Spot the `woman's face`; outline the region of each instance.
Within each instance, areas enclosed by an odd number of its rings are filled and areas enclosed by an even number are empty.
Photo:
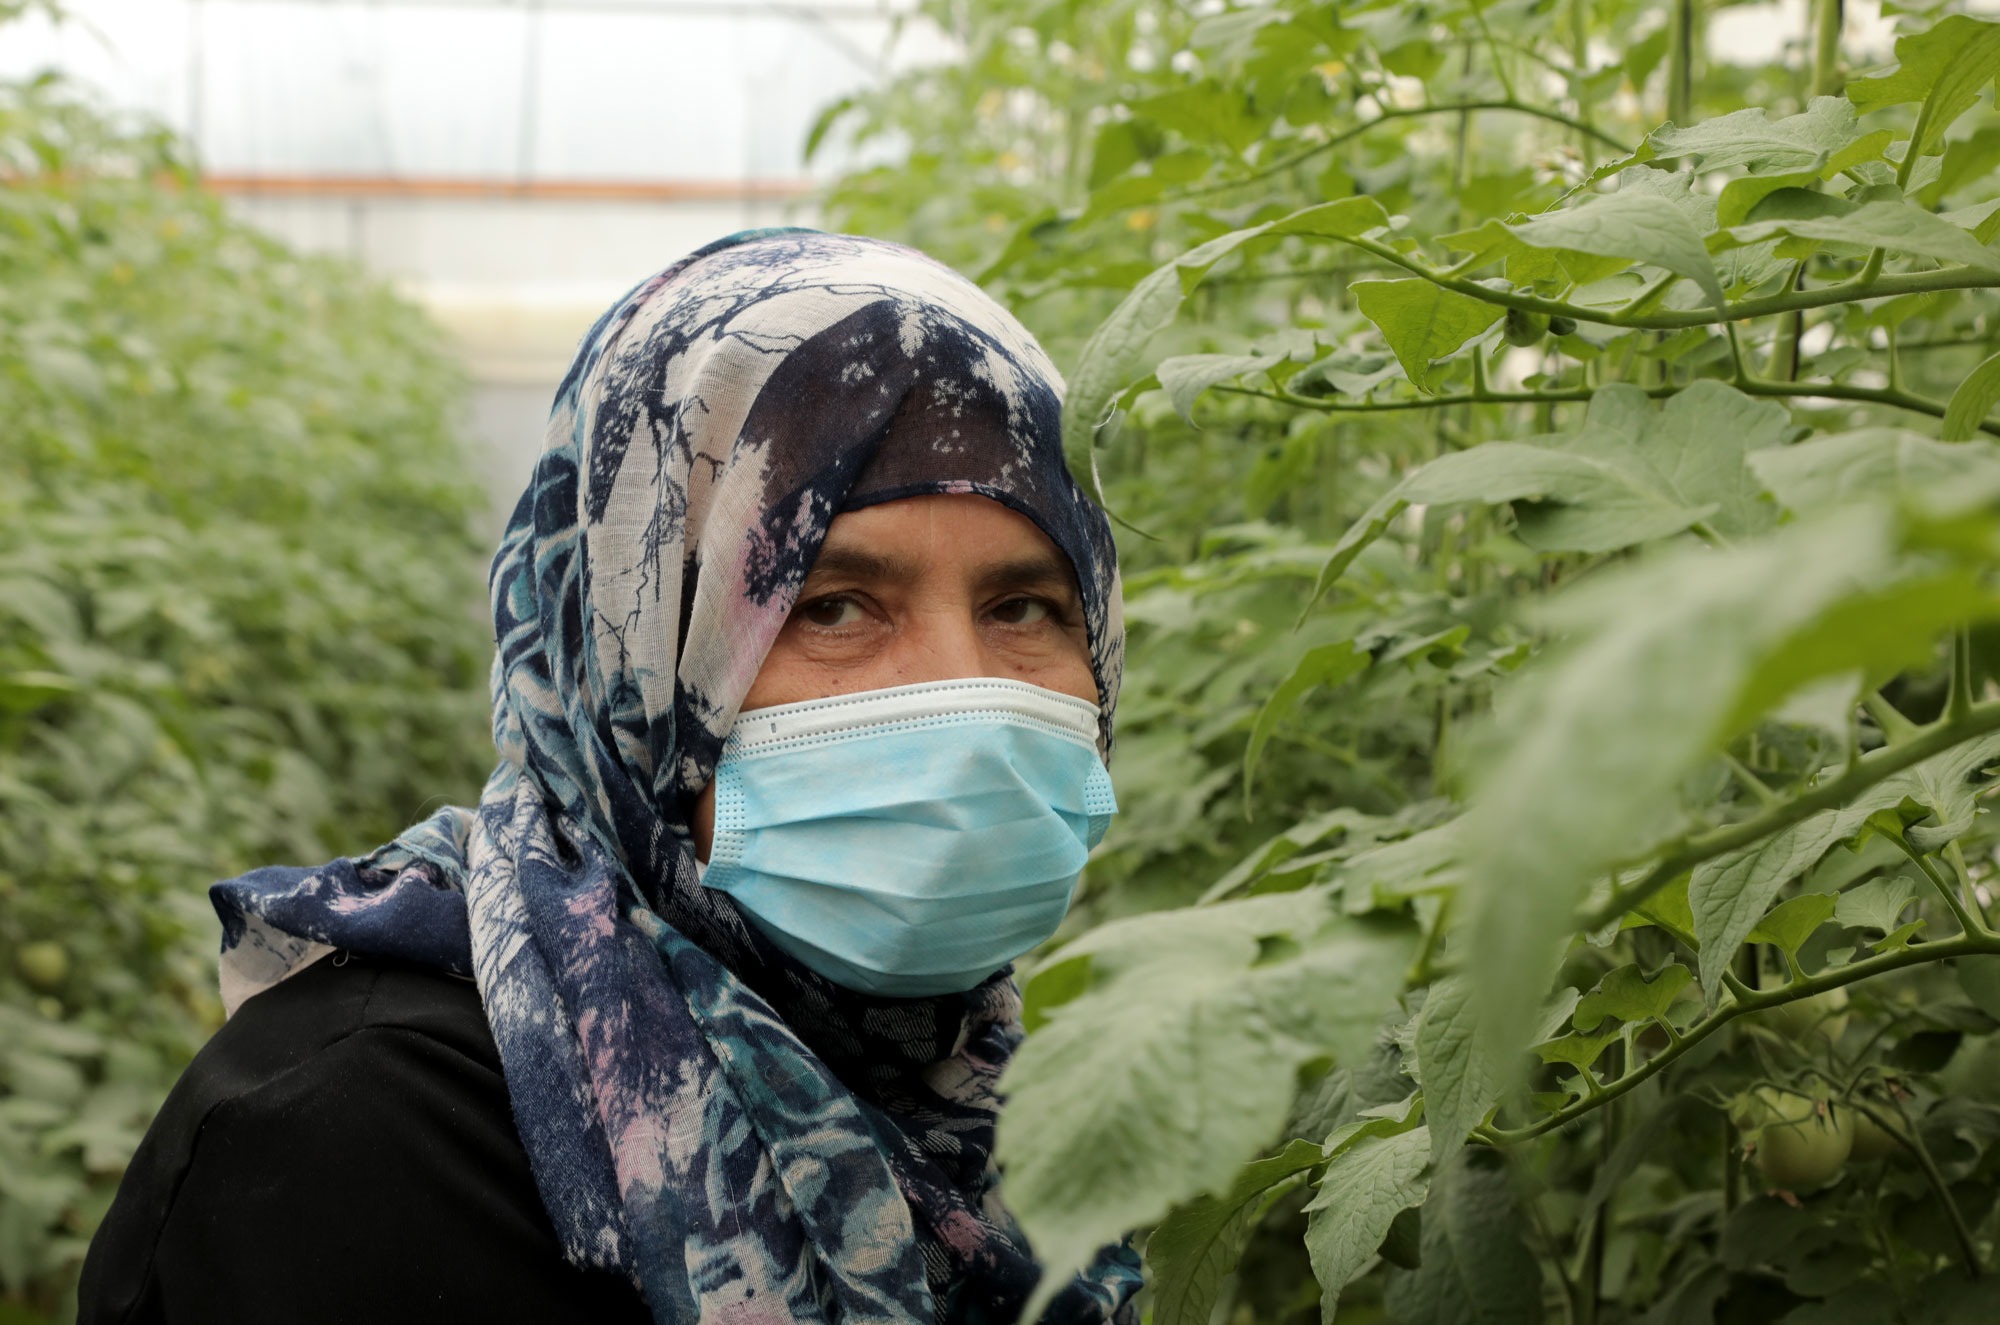
[[[973,677],[1007,677],[1098,703],[1079,589],[1067,557],[1029,519],[990,499],[971,495],[927,495],[893,501],[836,516],[796,604],[741,706],[747,710],[923,682]],[[706,861],[713,829],[713,784],[697,800],[692,826],[698,856]]]

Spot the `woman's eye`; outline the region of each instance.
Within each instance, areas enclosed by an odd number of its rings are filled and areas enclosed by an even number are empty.
[[[799,609],[800,615],[808,624],[824,629],[835,628],[857,624],[862,618],[862,609],[859,603],[848,597],[829,597],[816,600],[804,605]]]
[[[993,610],[993,616],[1003,624],[1014,625],[1036,624],[1049,619],[1052,615],[1050,605],[1044,600],[1032,598],[1019,598],[1004,602]]]

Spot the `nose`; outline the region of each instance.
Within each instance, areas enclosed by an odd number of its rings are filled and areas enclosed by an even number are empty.
[[[898,637],[894,669],[901,684],[1001,675],[998,660],[992,657],[967,604],[954,604],[951,609],[920,613]]]

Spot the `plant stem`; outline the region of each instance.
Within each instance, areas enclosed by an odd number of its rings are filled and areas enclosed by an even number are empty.
[[[1908,739],[1918,733],[1920,729],[1891,704],[1878,690],[1863,697],[1861,704],[1881,730],[1886,742],[1892,745]]]
[[[1491,304],[1604,325],[1638,329],[1673,330],[1900,295],[1956,289],[2000,288],[2000,273],[1986,268],[1952,267],[1933,271],[1870,275],[1867,271],[1850,281],[1744,300],[1723,307],[1636,314],[1624,310],[1578,305],[1512,291],[1495,290],[1467,277],[1433,267],[1385,243],[1349,234],[1318,234],[1302,229],[1297,234],[1348,244],[1437,285]]]
[[[1973,932],[1939,942],[1914,945],[1825,971],[1817,976],[1786,984],[1775,990],[1739,993],[1684,1032],[1681,1040],[1602,1087],[1601,1094],[1572,1103],[1522,1127],[1510,1129],[1486,1126],[1474,1133],[1486,1143],[1501,1146],[1516,1144],[1557,1129],[1643,1083],[1722,1027],[1737,1018],[1906,967],[1971,955],[2000,955],[2000,936]]]
[[[1955,840],[1946,845],[1943,855],[1952,868],[1959,887],[1961,897],[1969,911],[1987,928],[1991,929],[1990,920],[1968,871],[1959,843]]]
[[[1692,79],[1695,16],[1693,0],[1674,0],[1669,22],[1670,26],[1667,56],[1666,118],[1675,125],[1685,127],[1691,119]]]
[[[1968,1275],[1976,1281],[1982,1276],[1983,1267],[1974,1236],[1933,1157],[1892,1091],[1891,1102],[1896,1109],[1897,1120],[1892,1124],[1884,1114],[1870,1105],[1854,1099],[1846,1100],[1847,1106],[1866,1116],[1916,1159],[1940,1204],[1946,1211],[1958,1242]]]
[[[1780,803],[1783,798],[1772,788],[1734,756],[1724,752],[1722,757],[1728,770],[1736,781],[1757,800],[1760,805],[1767,807]]]
[[[1925,876],[1955,916],[1963,934],[1987,933],[1986,928],[1971,915],[1953,887],[1944,880],[1936,868],[1923,853],[1917,850],[1897,833],[1889,839],[1904,852]]]
[[[1951,720],[1962,719],[1973,708],[1973,664],[1970,629],[1962,624],[1954,633],[1949,695],[1945,716]]]
[[[1810,91],[1812,96],[1839,96],[1843,89],[1843,80],[1840,73],[1840,44],[1843,22],[1843,0],[1813,0],[1813,17],[1814,53]]]
[[[1578,930],[1596,930],[1638,905],[1681,874],[1707,860],[1755,842],[1816,813],[1846,803],[1865,790],[1895,774],[1974,737],[2000,729],[2000,700],[1975,705],[1962,721],[1940,720],[1907,740],[1872,751],[1834,779],[1741,822],[1689,837],[1669,849],[1639,882],[1613,896],[1575,923]]]
[[[1595,391],[1586,387],[1541,391],[1510,391],[1480,390],[1460,394],[1348,403],[1284,391],[1219,384],[1213,390],[1255,397],[1328,413],[1369,413],[1432,409],[1464,404],[1536,404],[1590,401]],[[1840,384],[1775,382],[1760,378],[1735,379],[1731,384],[1747,395],[1775,398],[1832,399],[1876,404],[1942,419],[1946,404],[1900,391]],[[1686,388],[1680,384],[1666,384],[1641,389],[1654,399],[1668,398]],[[2000,437],[2000,423],[1983,422],[1981,430]]]
[[[1499,80],[1507,100],[1511,102],[1518,100],[1512,81],[1508,75],[1492,32],[1486,20],[1481,0],[1472,0],[1471,8],[1475,21],[1485,39],[1496,76]]]
[[[1326,140],[1282,157],[1250,173],[1234,179],[1206,184],[1166,196],[1161,201],[1169,203],[1206,196],[1244,186],[1276,175],[1332,150],[1388,122],[1407,118],[1478,111],[1501,111],[1526,115],[1564,126],[1597,139],[1622,154],[1630,155],[1630,149],[1619,140],[1587,123],[1558,112],[1509,98],[1505,100],[1476,100],[1421,107],[1387,109],[1374,119],[1335,134]]]
[[[1740,388],[1753,380],[1746,366],[1739,339],[1736,323],[1730,322],[1725,324],[1725,330],[1732,363],[1734,383]]]
[[[1803,324],[1803,314],[1796,309],[1782,314],[1767,358],[1765,376],[1771,380],[1794,381],[1797,375],[1799,341]],[[1796,290],[1803,279],[1805,264],[1800,261],[1783,287],[1787,291]]]

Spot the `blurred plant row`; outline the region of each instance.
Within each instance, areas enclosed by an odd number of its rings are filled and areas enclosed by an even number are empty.
[[[221,1017],[212,970],[217,933],[205,886],[258,863],[318,861],[383,841],[440,797],[473,797],[487,765],[483,551],[469,530],[484,501],[453,430],[462,385],[434,330],[411,308],[337,262],[302,258],[236,222],[199,189],[168,135],[107,118],[56,81],[0,84],[0,1320],[61,1315],[84,1245],[165,1088]]]
[[[1935,3],[1885,5],[1898,40],[1866,51],[1838,0],[1792,9],[1770,58],[1737,57],[1717,32],[1739,6],[1691,0],[1230,0],[933,0],[921,7],[966,53],[828,110],[818,136],[851,135],[883,155],[830,190],[835,223],[905,238],[978,275],[1046,339],[1069,378],[1065,444],[1122,521],[1131,641],[1115,771],[1125,811],[1087,875],[1084,902],[1026,982],[1031,1034],[1004,1083],[1003,1190],[1044,1257],[1060,1268],[1133,1227],[1145,1245],[1152,1325],[1341,1321],[1962,1322],[1989,1319],[2000,1178],[2000,960],[1992,821],[2000,458],[1989,413],[2000,394],[1998,25]]]

